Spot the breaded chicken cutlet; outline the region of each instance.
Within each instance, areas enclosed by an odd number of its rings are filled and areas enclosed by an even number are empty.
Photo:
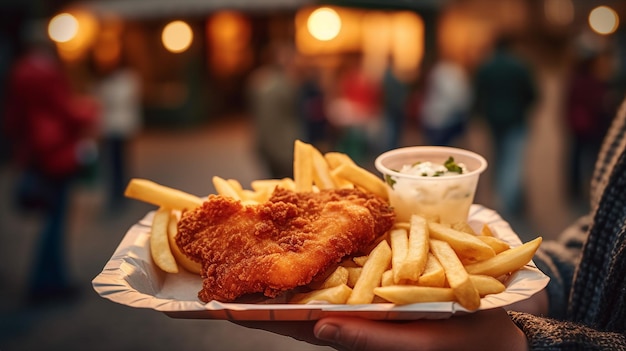
[[[176,242],[184,253],[202,264],[203,287],[198,296],[204,303],[213,300],[229,302],[247,294],[262,293],[268,297],[274,297],[284,291],[310,283],[312,279],[346,256],[362,252],[377,238],[391,228],[395,217],[393,210],[385,200],[357,189],[337,189],[306,193],[295,192],[277,187],[268,202],[247,206],[231,198],[212,194],[200,208],[184,212],[178,226]]]

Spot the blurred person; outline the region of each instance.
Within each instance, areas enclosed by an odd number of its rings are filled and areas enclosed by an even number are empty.
[[[266,163],[273,178],[293,177],[293,155],[294,143],[296,139],[304,139],[304,134],[301,119],[298,115],[298,83],[294,63],[294,49],[291,45],[283,43],[271,43],[264,52],[264,63],[253,72],[249,78],[248,85],[249,106],[253,117],[256,137],[256,146],[261,157]]]
[[[568,176],[570,196],[574,199],[581,199],[591,176],[595,159],[600,149],[603,137],[610,123],[611,117],[610,111],[612,108],[609,95],[609,83],[602,75],[604,61],[601,53],[591,53],[587,52],[575,67],[567,87],[565,122],[570,136],[570,147]]]
[[[347,154],[358,163],[364,163],[371,154],[383,150],[374,150],[381,147],[380,135],[382,130],[381,105],[382,94],[380,82],[376,81],[364,67],[361,55],[353,54],[347,57],[340,68],[337,79],[336,88],[333,97],[329,102],[328,113],[329,120],[335,128],[339,130],[337,140],[337,149]]]
[[[407,108],[410,90],[407,83],[401,80],[391,65],[388,65],[384,73],[382,83],[382,104],[385,123],[385,128],[387,131],[387,141],[386,150],[390,150],[399,147],[401,144],[403,133],[402,134],[407,115]]]
[[[328,149],[329,129],[330,128],[326,114],[326,108],[325,110],[326,100],[325,95],[319,80],[319,70],[313,66],[302,68],[302,81],[300,85],[300,92],[299,113],[302,117],[306,136],[306,141],[316,146],[316,148],[323,150]]]
[[[426,81],[426,85],[420,113],[420,119],[425,143],[430,145],[445,146],[452,146],[466,131],[471,108],[471,89],[469,79],[463,67],[452,60],[440,59],[432,68]]]
[[[626,350],[626,289],[623,277],[626,266],[626,101],[624,100],[604,140],[594,171],[590,193],[590,211],[564,230],[557,240],[543,242],[532,261],[551,278],[545,289],[527,299],[506,307],[490,309],[467,314],[456,314],[447,319],[426,319],[407,321],[375,321],[347,316],[325,317],[313,322],[239,322],[243,326],[265,330],[314,344],[331,346],[339,350],[598,350]]]
[[[528,136],[529,114],[537,95],[533,74],[526,62],[513,51],[511,38],[505,36],[497,40],[493,54],[477,68],[474,85],[475,111],[485,119],[493,142],[495,182],[496,193],[499,197],[498,208],[506,216],[518,214],[522,210],[523,192],[523,168],[526,145]]]
[[[35,251],[28,289],[28,298],[31,303],[71,297],[76,291],[71,282],[66,260],[68,256],[65,245],[69,204],[72,184],[82,167],[94,160],[94,133],[97,115],[97,105],[93,99],[76,95],[51,43],[46,36],[44,23],[36,21],[25,25],[26,48],[14,63],[9,74],[7,90],[5,130],[11,143],[12,158],[20,173],[16,187],[16,203],[22,210],[36,210],[42,212],[44,219],[43,226]]]
[[[106,180],[109,184],[108,199],[108,209],[116,212],[125,202],[124,190],[129,180],[128,171],[128,143],[138,134],[142,126],[142,114],[140,100],[141,89],[139,77],[133,68],[123,62],[118,65],[111,67],[103,67],[95,91],[101,105],[100,134],[103,144],[103,156],[111,167],[106,167],[105,171],[109,175]]]

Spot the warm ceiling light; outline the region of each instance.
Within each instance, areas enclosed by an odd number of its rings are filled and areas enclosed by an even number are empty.
[[[314,11],[309,17],[307,23],[307,28],[313,37],[321,41],[328,41],[334,39],[339,33],[341,29],[341,18],[335,10],[327,7],[323,7]]]
[[[619,18],[617,13],[611,8],[607,6],[599,6],[592,10],[589,15],[588,21],[590,26],[596,33],[605,35],[610,34],[616,31],[618,27],[619,23]]]
[[[193,39],[193,33],[190,26],[186,23],[182,21],[179,20],[168,23],[163,30],[162,35],[162,42],[166,49],[174,53],[179,53],[183,52],[189,48]]]
[[[48,25],[48,34],[50,38],[56,42],[61,42],[59,43],[67,42],[71,40],[77,36],[79,24],[78,21],[75,17],[68,13],[62,13],[57,15],[51,19]]]

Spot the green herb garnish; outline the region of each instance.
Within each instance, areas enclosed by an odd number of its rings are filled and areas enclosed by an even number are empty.
[[[385,175],[385,177],[384,177],[386,182],[392,189],[396,182],[390,175]]]
[[[449,172],[453,172],[461,174],[463,173],[463,169],[455,162],[453,157],[451,156],[445,161],[444,165],[447,169]]]

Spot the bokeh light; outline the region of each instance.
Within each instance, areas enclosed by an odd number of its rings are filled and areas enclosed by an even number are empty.
[[[340,17],[337,12],[330,8],[326,7],[322,7],[314,11],[310,16],[307,22],[307,28],[313,37],[321,41],[328,41],[334,39],[339,34],[342,25]]]
[[[193,40],[193,33],[191,27],[183,21],[177,20],[167,24],[164,28],[162,34],[162,43],[168,51],[175,53],[180,53],[186,51],[190,46]]]
[[[619,18],[617,13],[611,8],[607,6],[600,6],[595,8],[590,12],[588,20],[590,26],[596,33],[605,35],[610,34],[615,32],[618,27],[619,23]]]
[[[225,77],[242,72],[252,64],[252,59],[254,56],[251,45],[251,39],[252,33],[251,24],[248,18],[240,12],[226,10],[224,11],[219,11],[210,16],[206,24],[206,47],[209,66],[213,73],[217,76]]]
[[[61,13],[52,18],[49,23],[48,28],[48,34],[53,41],[62,43],[67,42],[73,39],[77,35],[79,26],[78,20],[72,15],[68,13]]]
[[[71,9],[67,11],[59,14],[52,18],[48,25],[48,35],[56,44],[59,54],[63,60],[70,62],[76,62],[86,57],[99,32],[99,23],[97,18],[91,12],[78,9]]]

